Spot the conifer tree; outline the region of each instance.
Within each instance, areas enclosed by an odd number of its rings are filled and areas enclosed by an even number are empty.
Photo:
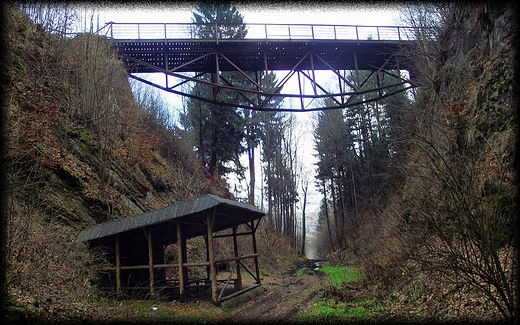
[[[199,157],[207,167],[210,173],[218,175],[224,175],[234,170],[228,165],[233,162],[236,171],[242,169],[239,158],[245,149],[242,144],[245,134],[245,119],[243,111],[237,108],[224,107],[214,104],[201,102],[190,98],[187,104],[187,113],[181,119],[184,129],[195,134],[195,141],[194,145],[197,149]],[[200,2],[193,14],[193,22],[197,24],[193,33],[200,38],[214,39],[217,34],[220,39],[241,38],[245,37],[246,31],[242,16],[235,7],[227,3],[221,3],[217,4],[205,2]],[[219,90],[215,87],[197,83],[192,90],[193,94],[215,99],[219,96],[239,96],[236,94]],[[214,73],[201,77],[207,81],[215,83],[218,78],[224,77],[228,80],[233,80],[233,72],[225,72],[218,75]]]

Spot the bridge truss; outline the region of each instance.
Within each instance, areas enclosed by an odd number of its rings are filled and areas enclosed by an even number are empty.
[[[226,28],[226,24],[126,23],[108,23],[102,32],[114,42],[118,55],[124,62],[130,77],[168,92],[221,106],[240,107],[245,109],[287,111],[308,111],[349,107],[382,99],[415,87],[409,77],[413,68],[409,56],[415,32],[413,28],[393,26],[389,27],[367,26],[247,24],[246,30],[240,29],[239,38],[223,39],[214,31]],[[196,84],[209,85],[213,91],[202,94],[191,91]],[[162,73],[165,77],[162,81],[146,79],[143,74]],[[214,37],[201,39],[196,36],[202,30],[208,30]],[[269,72],[275,72],[278,80],[274,82],[269,76]],[[391,77],[391,84],[381,82],[385,76]],[[284,98],[294,98],[300,102],[295,103]],[[328,71],[327,78],[323,77],[323,71]],[[234,72],[231,79],[228,72]],[[232,93],[236,96],[224,95]]]

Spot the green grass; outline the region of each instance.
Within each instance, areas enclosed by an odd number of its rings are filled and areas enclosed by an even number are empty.
[[[351,301],[338,301],[334,299],[330,299],[320,298],[298,319],[303,322],[340,321],[345,321],[366,320],[383,308],[378,298],[359,299],[355,299]],[[327,279],[331,285],[340,290],[349,290],[341,287],[346,283],[354,283],[363,281],[366,277],[363,271],[358,267],[346,266],[334,266],[327,262],[320,269],[327,277]]]
[[[302,267],[304,268],[300,268],[296,273],[296,276],[311,275],[313,274],[313,272],[310,268],[306,267]]]
[[[347,317],[346,308],[346,304],[343,302],[338,302],[328,299],[330,300],[320,300],[311,307],[307,312],[300,316],[300,320],[306,323],[308,322],[325,321],[344,319]]]
[[[354,300],[350,302],[337,301],[333,299],[320,299],[305,313],[301,315],[299,320],[306,323],[322,321],[343,321],[366,320],[383,309],[381,303],[375,298],[370,298],[368,299]]]
[[[332,266],[329,262],[325,262],[320,269],[320,271],[326,274],[330,280],[330,283],[335,287],[339,289],[343,283],[353,283],[363,281],[366,277],[365,273],[361,269],[357,267],[349,266]]]

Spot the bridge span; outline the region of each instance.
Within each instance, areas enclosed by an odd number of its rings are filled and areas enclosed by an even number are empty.
[[[310,25],[276,24],[250,24],[244,25],[212,24],[150,23],[118,23],[110,22],[100,32],[112,40],[119,56],[125,64],[130,77],[169,92],[218,105],[261,110],[304,111],[335,108],[343,108],[381,99],[406,90],[414,86],[404,71],[412,72],[413,66],[410,56],[416,33],[415,28],[396,26]],[[190,89],[197,83],[211,86],[212,94],[193,94]],[[165,75],[164,82],[152,81],[143,77],[142,73],[161,73]],[[236,32],[234,38],[226,38],[222,36],[229,27]],[[299,105],[285,101],[280,104],[280,98],[299,98]],[[268,76],[268,72],[277,72],[278,81],[273,84]],[[328,70],[328,79],[318,78],[319,71]],[[240,101],[235,96],[219,96],[222,92],[239,94]],[[326,108],[322,99],[329,99]],[[383,83],[385,77],[393,81]],[[291,80],[293,87],[286,87]],[[231,79],[228,72],[234,72]]]

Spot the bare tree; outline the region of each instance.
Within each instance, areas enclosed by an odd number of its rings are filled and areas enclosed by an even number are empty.
[[[301,189],[303,196],[301,206],[302,215],[301,234],[301,245],[300,254],[305,256],[306,252],[306,215],[307,197],[309,186],[309,178],[310,176],[308,172],[300,172],[301,182]]]
[[[71,4],[66,2],[62,3],[46,1],[30,1],[26,2],[22,2],[18,3],[18,6],[27,13],[30,19],[37,24],[47,33],[57,34],[61,36],[65,36],[72,31],[74,23],[78,21],[80,17],[78,10]]]

